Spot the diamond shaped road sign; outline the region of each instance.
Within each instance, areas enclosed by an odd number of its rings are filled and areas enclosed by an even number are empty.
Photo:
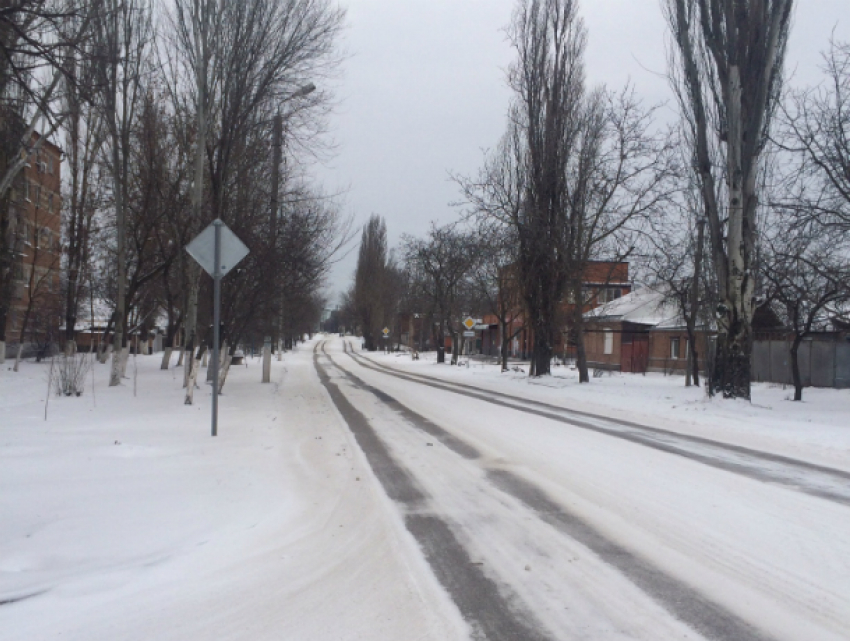
[[[463,325],[468,329],[466,330],[472,330],[476,323],[474,319],[470,317],[468,317],[463,321]]]
[[[205,229],[186,246],[186,250],[210,276],[215,277],[215,221]],[[249,252],[248,248],[223,222],[221,226],[220,273],[222,277],[235,267]]]

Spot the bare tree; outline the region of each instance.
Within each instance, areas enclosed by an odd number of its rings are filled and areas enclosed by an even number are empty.
[[[641,244],[646,248],[645,265],[654,285],[672,302],[677,306],[685,325],[688,344],[687,356],[688,360],[685,376],[685,386],[700,385],[699,359],[701,348],[698,344],[696,330],[699,322],[705,327],[710,325],[704,314],[709,302],[709,279],[703,267],[704,262],[705,230],[706,220],[703,215],[700,191],[688,161],[690,154],[686,145],[678,145],[680,156],[683,160],[676,174],[682,188],[667,200],[664,216],[651,217],[649,226],[650,232],[645,235]],[[680,139],[674,136],[674,142]]]
[[[97,161],[102,151],[105,138],[102,114],[88,101],[86,92],[80,89],[78,79],[90,75],[91,61],[83,57],[69,61],[70,73],[76,81],[69,83],[65,96],[67,116],[65,123],[65,143],[64,147],[67,175],[64,203],[63,229],[64,251],[63,279],[64,295],[65,348],[68,355],[76,352],[75,331],[79,309],[91,277],[92,259],[92,240],[103,187],[103,173]]]
[[[501,371],[506,372],[510,341],[523,330],[523,323],[515,323],[522,315],[523,303],[520,298],[516,281],[517,244],[511,227],[503,226],[489,217],[478,218],[477,237],[478,259],[473,269],[471,278],[486,311],[497,318],[499,325]]]
[[[257,176],[248,165],[272,156],[270,147],[262,142],[271,139],[271,126],[276,114],[283,113],[291,147],[321,131],[323,115],[327,108],[330,93],[320,90],[308,95],[301,89],[311,81],[317,81],[329,74],[336,63],[335,47],[344,12],[323,0],[178,0],[172,23],[181,64],[192,71],[190,102],[197,116],[195,131],[195,165],[193,209],[197,229],[216,217],[233,226],[243,211],[240,197],[247,189],[262,190],[266,200],[261,206],[266,213],[273,198],[261,182],[244,184],[244,178]],[[199,271],[189,264],[185,321],[187,347],[191,345],[196,323],[199,280]]]
[[[845,322],[850,321],[847,304],[850,299],[850,266],[846,257],[850,254],[850,240],[813,220],[801,224],[796,211],[774,212],[765,244],[761,267],[767,299],[780,305],[782,319],[793,335],[790,347],[791,365],[796,401],[802,400],[803,383],[800,372],[798,354],[802,341],[816,331],[827,329],[832,320],[839,318]]]
[[[153,43],[152,8],[148,0],[105,0],[104,10],[98,14],[94,27],[98,63],[95,76],[98,84],[96,100],[102,112],[108,143],[107,165],[112,181],[112,199],[114,211],[117,275],[117,292],[115,310],[114,350],[109,385],[115,386],[120,384],[126,362],[125,346],[126,341],[128,268],[127,243],[128,205],[131,177],[131,137],[143,91],[143,74]]]
[[[76,54],[84,49],[84,44],[91,36],[93,17],[101,11],[101,0],[33,0],[5,4],[0,13],[0,120],[19,119],[23,123],[18,136],[4,138],[0,154],[2,170],[0,174],[0,198],[5,195],[31,155],[56,132],[67,115],[61,100],[62,89],[70,83],[81,87],[86,86],[75,73]],[[33,136],[34,131],[41,135]]]
[[[422,272],[426,277],[423,283],[425,291],[438,315],[438,332],[436,337],[438,362],[445,362],[445,333],[450,334],[452,339],[452,355],[451,364],[457,364],[460,352],[461,313],[472,313],[469,290],[473,289],[470,282],[474,266],[478,260],[479,250],[475,235],[452,224],[440,227],[433,223],[426,239],[404,237],[403,250],[406,264],[413,270]]]
[[[589,381],[583,338],[584,276],[590,263],[602,256],[614,262],[628,256],[649,215],[658,212],[671,188],[669,184],[670,145],[664,133],[652,133],[653,110],[644,110],[629,86],[617,94],[602,89],[586,92],[583,61],[586,33],[574,0],[523,0],[518,4],[509,33],[518,56],[509,76],[516,97],[507,132],[496,152],[489,157],[477,181],[459,179],[465,198],[476,214],[493,218],[512,228],[518,249],[515,278],[524,299],[528,322],[534,338],[531,374],[537,376],[549,374],[564,298],[572,300],[571,328],[576,341],[581,383]]]
[[[353,300],[357,318],[361,328],[366,349],[372,351],[376,350],[378,346],[377,342],[382,328],[387,321],[387,312],[384,308],[384,300],[383,289],[386,285],[390,269],[390,258],[387,246],[386,224],[380,216],[373,215],[363,229],[354,281]]]
[[[773,139],[788,155],[789,169],[781,203],[776,203],[787,211],[793,211],[802,225],[806,225],[813,219],[839,233],[850,234],[850,42],[832,41],[824,59],[825,83],[813,88],[790,91],[778,119],[780,124]]]
[[[586,42],[586,31],[578,13],[578,3],[573,0],[519,0],[508,34],[517,53],[517,59],[510,71],[510,85],[516,95],[506,147],[513,158],[514,170],[510,173],[519,180],[513,191],[520,199],[509,208],[517,234],[519,250],[518,274],[534,337],[532,369],[536,375],[550,374],[555,339],[557,307],[566,286],[568,271],[566,182],[570,165],[578,156],[582,127],[591,117],[586,100],[583,58]]]
[[[692,149],[694,171],[701,189],[704,212],[707,219],[712,263],[717,278],[719,303],[717,308],[718,342],[709,391],[728,397],[750,398],[750,365],[756,276],[754,262],[759,198],[758,179],[762,154],[781,89],[783,67],[793,0],[665,0],[665,10],[675,43],[671,72],[688,128],[688,141]]]

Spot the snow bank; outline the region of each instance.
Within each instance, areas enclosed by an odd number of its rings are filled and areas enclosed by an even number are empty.
[[[198,390],[195,406],[183,406],[180,371],[159,371],[160,356],[140,357],[128,367],[129,378],[120,388],[107,388],[108,366],[96,365],[94,397],[90,379],[84,397],[50,399],[47,422],[43,416],[48,364],[23,363],[21,372],[0,371],[0,622],[0,638],[9,639],[196,639],[403,639],[413,627],[426,640],[464,637],[464,624],[431,575],[414,542],[376,483],[359,482],[371,473],[313,373],[310,345],[273,363],[273,384],[261,385],[259,359],[231,370],[220,404],[219,437],[210,437],[208,387]]]

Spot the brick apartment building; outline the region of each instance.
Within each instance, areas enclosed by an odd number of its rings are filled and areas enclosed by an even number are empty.
[[[60,269],[61,255],[61,149],[45,139],[37,151],[32,154],[23,170],[16,179],[11,190],[9,201],[10,236],[8,240],[13,250],[12,281],[12,301],[6,320],[6,334],[7,356],[14,356],[21,341],[27,346],[24,353],[30,353],[57,338],[56,330],[61,313]],[[33,142],[38,141],[39,135],[33,133]]]

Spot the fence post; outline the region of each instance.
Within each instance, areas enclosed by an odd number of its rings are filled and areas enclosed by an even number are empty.
[[[832,384],[832,388],[836,389],[838,388],[837,383],[837,370],[838,352],[837,348],[838,342],[837,340],[833,340],[833,363]]]

